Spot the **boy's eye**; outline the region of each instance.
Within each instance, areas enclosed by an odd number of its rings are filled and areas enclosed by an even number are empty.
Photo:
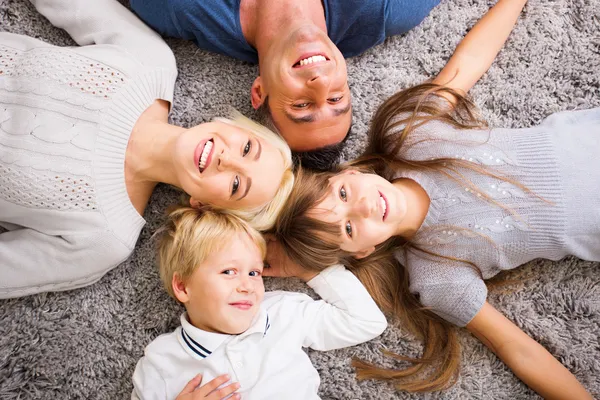
[[[235,271],[231,269],[226,270],[222,271],[222,274],[229,275],[234,275],[235,273]]]
[[[243,156],[246,156],[250,151],[252,147],[252,145],[250,141],[248,141],[243,150]]]
[[[240,181],[238,176],[235,176],[234,181],[232,187],[231,196],[235,195],[235,192],[236,194],[239,188],[240,182]]]
[[[261,276],[261,272],[257,270],[258,271],[252,271],[248,274],[252,277],[259,277]]]
[[[345,229],[347,234],[351,239],[352,235],[352,226],[350,222],[346,222]]]
[[[342,201],[346,202],[347,200],[347,196],[345,188],[342,186],[341,188],[340,186],[339,194]]]

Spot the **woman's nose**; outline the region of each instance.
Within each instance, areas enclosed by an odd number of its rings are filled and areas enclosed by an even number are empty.
[[[217,166],[220,172],[221,171],[228,169],[239,168],[240,166],[240,161],[233,156],[228,152],[224,151],[219,155],[218,164]]]
[[[358,201],[356,205],[356,211],[357,215],[364,218],[368,218],[371,214],[373,210],[373,208],[368,202],[366,197],[361,197]]]

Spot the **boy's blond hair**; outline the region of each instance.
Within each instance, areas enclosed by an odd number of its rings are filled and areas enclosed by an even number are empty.
[[[207,259],[210,254],[221,251],[225,245],[239,233],[246,233],[259,248],[263,259],[266,254],[266,244],[262,235],[243,220],[225,211],[213,209],[209,207],[195,208],[187,206],[176,206],[169,214],[166,222],[157,233],[159,237],[158,250],[159,274],[167,292],[176,299],[172,285],[173,277],[176,273],[183,282],[189,279],[199,265]]]

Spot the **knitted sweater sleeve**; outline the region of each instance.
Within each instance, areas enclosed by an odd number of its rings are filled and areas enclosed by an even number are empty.
[[[22,228],[0,234],[0,298],[10,298],[24,296],[43,292],[68,290],[86,286],[99,280],[106,272],[126,259],[131,251],[109,232],[103,231],[83,235],[53,236],[41,233],[32,229]]]
[[[480,310],[487,298],[487,287],[477,272],[471,267],[463,263],[448,261],[449,262],[422,259],[424,258],[411,257],[409,264],[410,284],[410,289],[412,293],[418,296],[422,305],[428,308],[444,319],[460,327],[466,326]]]
[[[121,47],[147,66],[175,69],[175,60],[171,50],[161,37],[116,0],[30,0],[39,12],[43,15],[55,26],[63,29],[81,46],[96,44],[107,44]]]

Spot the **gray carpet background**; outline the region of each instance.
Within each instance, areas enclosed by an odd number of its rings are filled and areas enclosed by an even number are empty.
[[[130,377],[145,347],[155,336],[175,329],[181,309],[162,289],[155,266],[151,235],[161,223],[165,207],[177,201],[178,194],[164,186],[157,189],[145,214],[147,222],[132,257],[93,286],[69,292],[44,294],[0,302],[0,399],[126,399],[132,388]],[[600,0],[531,0],[497,61],[470,93],[492,126],[526,127],[539,123],[544,117],[556,111],[600,107]],[[538,260],[511,273],[508,277],[522,282],[511,286],[511,292],[493,292],[488,300],[545,347],[575,374],[594,396],[600,399],[600,264],[568,258],[556,263]],[[477,0],[444,0],[422,24],[408,34],[390,39],[359,57],[347,61],[354,102],[354,131],[345,151],[346,159],[357,155],[363,147],[368,120],[379,103],[396,91],[428,79],[441,69],[462,37],[495,1]],[[311,351],[310,355],[322,378],[320,394],[325,399],[529,399],[537,396],[516,378],[504,364],[465,330],[460,335],[464,347],[461,380],[448,391],[428,394],[398,393],[386,382],[357,382],[348,361],[355,355],[386,363],[379,350],[382,346],[408,356],[418,354],[420,343],[397,327],[390,327],[381,338],[357,347],[324,353]],[[190,42],[168,39],[177,59],[179,72],[171,121],[188,127],[211,119],[231,105],[252,116],[248,95],[257,67],[200,50]],[[68,35],[52,26],[25,0],[0,0],[0,30],[30,35],[57,45],[74,45]],[[292,280],[266,280],[267,289],[309,291],[300,281]]]

